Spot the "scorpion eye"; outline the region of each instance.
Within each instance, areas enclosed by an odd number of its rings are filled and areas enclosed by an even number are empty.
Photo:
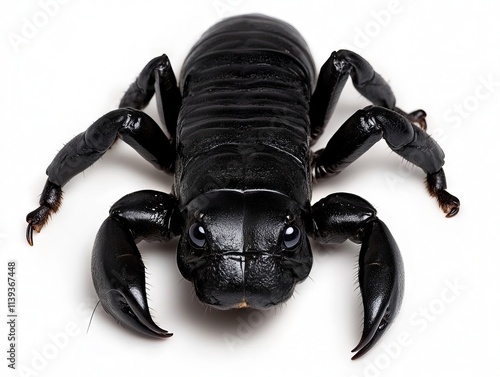
[[[292,225],[285,228],[284,234],[283,243],[286,249],[290,250],[294,248],[299,244],[301,237],[301,233],[300,229],[296,226]]]
[[[202,248],[205,246],[206,242],[206,235],[204,227],[200,224],[196,222],[190,226],[188,234],[189,234],[189,239],[193,247],[198,248]]]

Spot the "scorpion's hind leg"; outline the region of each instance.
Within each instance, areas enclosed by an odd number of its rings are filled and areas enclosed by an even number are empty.
[[[404,269],[401,255],[397,245],[386,225],[376,217],[376,211],[372,205],[365,200],[355,195],[343,193],[339,193],[330,195],[316,203],[312,209],[313,219],[315,226],[311,236],[321,243],[341,243],[349,239],[354,242],[362,244],[359,256],[359,272],[358,276],[364,309],[364,324],[361,339],[352,352],[356,352],[352,359],[357,358],[366,353],[382,336],[395,319],[399,311],[402,302],[404,290]]]
[[[135,149],[138,153],[156,167],[167,172],[173,172],[175,161],[174,146],[152,118],[138,110],[129,108],[114,110],[103,116],[95,122],[84,132],[76,136],[61,149],[47,169],[48,178],[39,201],[40,206],[27,215],[28,226],[26,235],[29,245],[33,244],[33,231],[39,232],[45,224],[51,214],[57,211],[62,199],[62,188],[70,179],[90,166],[109,150],[117,138],[120,138]]]
[[[118,201],[110,210],[110,215],[104,222],[99,230],[93,247],[92,264],[92,275],[95,288],[103,308],[122,325],[144,335],[160,338],[168,337],[172,334],[158,327],[151,318],[147,301],[145,283],[145,268],[136,243],[142,240],[151,241],[166,241],[176,234],[174,225],[176,221],[177,207],[175,199],[171,195],[154,191],[146,190],[129,194]]]
[[[123,96],[119,106],[121,108],[132,107],[140,110],[146,107],[154,94],[156,94],[157,106],[161,120],[166,126],[170,137],[174,140],[176,133],[176,125],[181,102],[181,97],[176,78],[167,55],[164,54],[151,60],[143,69],[137,78],[130,86]]]
[[[421,168],[427,174],[426,183],[429,194],[437,199],[439,205],[449,218],[458,213],[460,205],[459,199],[447,192],[445,175],[442,167],[444,163],[444,153],[436,141],[421,128],[413,124],[398,112],[378,106],[371,106],[358,111],[348,119],[332,137],[325,148],[314,153],[313,160],[313,174],[316,179],[337,174],[367,151],[380,139],[384,138],[390,148],[406,160]]]

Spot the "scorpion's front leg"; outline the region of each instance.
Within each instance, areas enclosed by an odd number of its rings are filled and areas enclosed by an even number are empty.
[[[95,288],[103,308],[121,324],[126,327],[147,336],[163,338],[173,335],[155,324],[151,317],[148,306],[145,285],[145,268],[136,244],[141,240],[152,241],[166,241],[176,234],[177,213],[178,213],[176,201],[172,195],[155,191],[145,190],[125,196],[112,206],[109,217],[105,220],[98,232],[93,249],[92,262],[92,275]]]
[[[117,138],[121,138],[154,166],[166,172],[172,172],[175,164],[175,152],[173,144],[162,131],[153,119],[143,112],[131,108],[114,110],[103,116],[95,122],[85,131],[76,136],[61,149],[47,169],[48,177],[39,201],[40,206],[28,214],[26,219],[28,223],[26,235],[29,244],[33,245],[33,231],[39,232],[46,223],[51,215],[57,211],[62,199],[62,187],[73,177],[83,171],[104,155],[111,147]]]
[[[404,271],[402,259],[397,244],[385,224],[376,217],[376,211],[372,205],[360,197],[351,194],[337,193],[328,196],[314,205],[312,209],[314,223],[315,227],[312,236],[321,243],[341,243],[348,239],[361,245],[359,260],[359,281],[364,311],[364,326],[361,340],[352,352],[356,352],[352,359],[357,358],[366,353],[381,337],[395,318],[401,305],[404,289]]]
[[[348,119],[332,137],[325,148],[315,152],[313,159],[313,174],[316,179],[337,174],[361,156],[378,141],[383,138],[391,149],[408,161],[419,167],[427,174],[426,183],[427,189],[430,195],[437,199],[438,204],[448,217],[453,217],[459,212],[460,200],[446,191],[446,177],[443,169],[444,161],[444,152],[438,144],[430,135],[397,112],[378,106],[370,106],[362,110],[359,110]]]

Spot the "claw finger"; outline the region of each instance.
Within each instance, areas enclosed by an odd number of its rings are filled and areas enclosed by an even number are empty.
[[[399,249],[389,230],[382,221],[377,218],[365,227],[360,255],[359,282],[363,301],[364,317],[364,324],[362,336],[358,344],[351,352],[356,352],[352,359],[357,359],[368,351],[382,336],[394,320],[398,313],[402,300],[404,288],[404,275],[403,264]]]
[[[117,290],[112,290],[107,293],[107,299],[104,299],[103,306],[107,312],[113,316],[119,323],[128,328],[130,328],[146,336],[158,338],[166,338],[174,335],[156,325],[152,319],[146,304],[138,301],[136,296],[143,297],[139,292],[135,292],[132,288],[130,292],[124,293]]]
[[[370,350],[373,345],[379,340],[390,325],[389,310],[386,310],[386,314],[382,318],[377,325],[372,326],[367,328],[366,324],[364,329],[360,340],[357,346],[350,352],[355,352],[355,355],[350,359],[354,360],[360,357]]]

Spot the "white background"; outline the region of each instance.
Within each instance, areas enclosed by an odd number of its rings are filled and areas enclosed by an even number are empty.
[[[500,72],[500,14],[493,1],[279,1],[222,0],[208,1],[70,1],[46,8],[41,1],[3,2],[0,6],[0,91],[2,142],[0,153],[0,293],[1,313],[6,313],[7,260],[18,261],[17,368],[24,367],[24,375],[55,376],[117,375],[220,376],[280,375],[299,376],[500,376],[498,357],[499,262],[498,217],[500,210],[497,194]],[[29,247],[24,238],[26,213],[34,209],[46,178],[44,171],[62,145],[102,115],[116,107],[123,92],[150,58],[167,53],[178,75],[186,53],[204,30],[223,17],[252,12],[264,13],[284,19],[299,29],[309,44],[318,69],[334,49],[350,48],[363,55],[392,86],[401,108],[411,111],[421,107],[427,111],[429,129],[445,150],[449,191],[461,199],[462,209],[455,218],[447,220],[423,187],[424,172],[405,164],[382,141],[339,176],[316,186],[314,201],[334,191],[346,191],[360,195],[373,203],[399,243],[406,266],[406,294],[399,318],[378,345],[357,362],[350,361],[350,350],[358,341],[361,331],[362,309],[356,282],[357,246],[316,247],[313,271],[289,302],[265,318],[261,314],[244,311],[226,313],[208,310],[196,301],[190,284],[182,279],[175,264],[175,241],[166,246],[142,246],[148,271],[150,301],[157,322],[175,335],[164,342],[141,338],[121,328],[98,307],[88,333],[86,329],[96,300],[90,276],[90,257],[94,237],[111,204],[125,194],[145,188],[169,191],[173,180],[156,171],[123,143],[118,143],[102,160],[67,184],[62,207]],[[348,83],[321,146],[346,118],[368,104]],[[7,369],[7,325],[0,332],[1,375]],[[154,104],[145,110],[158,120]]]

